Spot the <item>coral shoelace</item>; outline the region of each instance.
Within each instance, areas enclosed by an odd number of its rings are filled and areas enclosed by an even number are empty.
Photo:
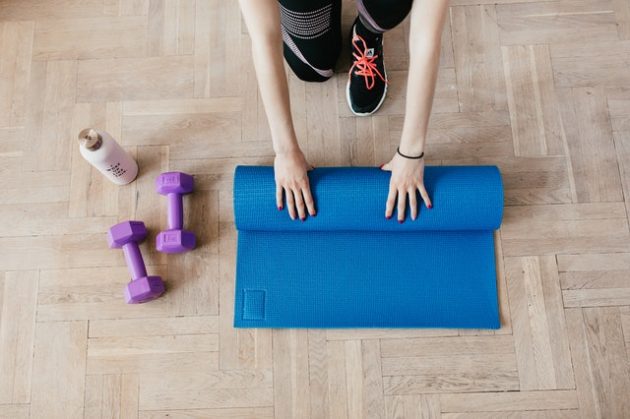
[[[350,75],[356,67],[354,74],[364,77],[365,84],[367,89],[370,90],[374,87],[376,75],[378,75],[383,82],[387,83],[387,81],[378,69],[374,61],[375,61],[378,55],[370,56],[366,55],[368,50],[365,40],[359,35],[354,35],[352,41],[353,47],[358,52],[353,52],[354,62],[350,70]],[[362,44],[363,48],[359,47],[359,40]]]

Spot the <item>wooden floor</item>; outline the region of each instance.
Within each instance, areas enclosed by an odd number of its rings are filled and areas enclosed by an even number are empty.
[[[496,239],[502,326],[497,332],[446,330],[237,330],[232,328],[235,234],[231,203],[231,174],[235,164],[270,164],[273,153],[251,61],[249,39],[235,0],[0,0],[0,335],[0,418],[458,418],[630,418],[630,87],[630,2],[626,0],[453,0],[444,36],[439,79],[427,149],[430,164],[498,164],[503,172],[506,191],[505,219]],[[392,156],[402,131],[408,23],[386,34],[386,56],[391,91],[382,109],[373,118],[353,118],[344,101],[346,58],[334,79],[324,84],[305,84],[290,76],[292,108],[299,140],[314,165],[379,165]],[[105,231],[118,220],[144,219],[153,234],[143,249],[150,271],[166,278],[169,293],[155,303],[126,306],[121,293],[128,276],[122,253],[107,249]],[[152,250],[154,234],[166,225],[165,200],[152,191],[155,176],[168,169],[195,173],[198,189],[185,203],[188,226],[198,234],[201,247],[187,255],[167,257]],[[108,130],[138,158],[142,175],[130,186],[113,187],[79,157],[75,137],[88,125]],[[343,11],[346,27],[356,12],[350,0]]]

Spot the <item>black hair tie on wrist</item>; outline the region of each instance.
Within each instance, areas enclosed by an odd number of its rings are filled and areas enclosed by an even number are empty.
[[[419,159],[423,158],[424,154],[424,150],[419,156],[409,156],[402,153],[400,151],[399,147],[397,147],[397,153],[401,156],[408,159]]]

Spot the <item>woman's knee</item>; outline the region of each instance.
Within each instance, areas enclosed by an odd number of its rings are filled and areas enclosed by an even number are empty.
[[[357,8],[364,24],[372,30],[376,32],[384,32],[393,28],[402,22],[409,13],[413,4],[413,0],[357,0]]]
[[[304,58],[299,50],[295,50],[285,43],[284,44],[284,57],[294,74],[301,80],[309,82],[323,82],[331,78],[335,74],[331,65],[331,68],[323,69],[317,68],[307,62],[306,58]]]

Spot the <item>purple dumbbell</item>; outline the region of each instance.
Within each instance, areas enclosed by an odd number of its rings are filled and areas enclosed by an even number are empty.
[[[194,180],[192,176],[181,172],[165,172],[158,176],[156,180],[156,191],[159,193],[168,197],[168,229],[159,233],[156,238],[156,247],[158,251],[166,253],[181,253],[194,249],[196,244],[196,239],[194,233],[183,229],[183,195],[192,192],[194,185]]]
[[[147,235],[147,230],[143,222],[139,221],[125,221],[111,227],[108,234],[108,240],[110,248],[122,248],[132,280],[125,288],[125,296],[127,304],[142,303],[158,298],[165,290],[164,284],[162,280],[159,276],[147,276],[146,268],[138,244],[144,240]]]

